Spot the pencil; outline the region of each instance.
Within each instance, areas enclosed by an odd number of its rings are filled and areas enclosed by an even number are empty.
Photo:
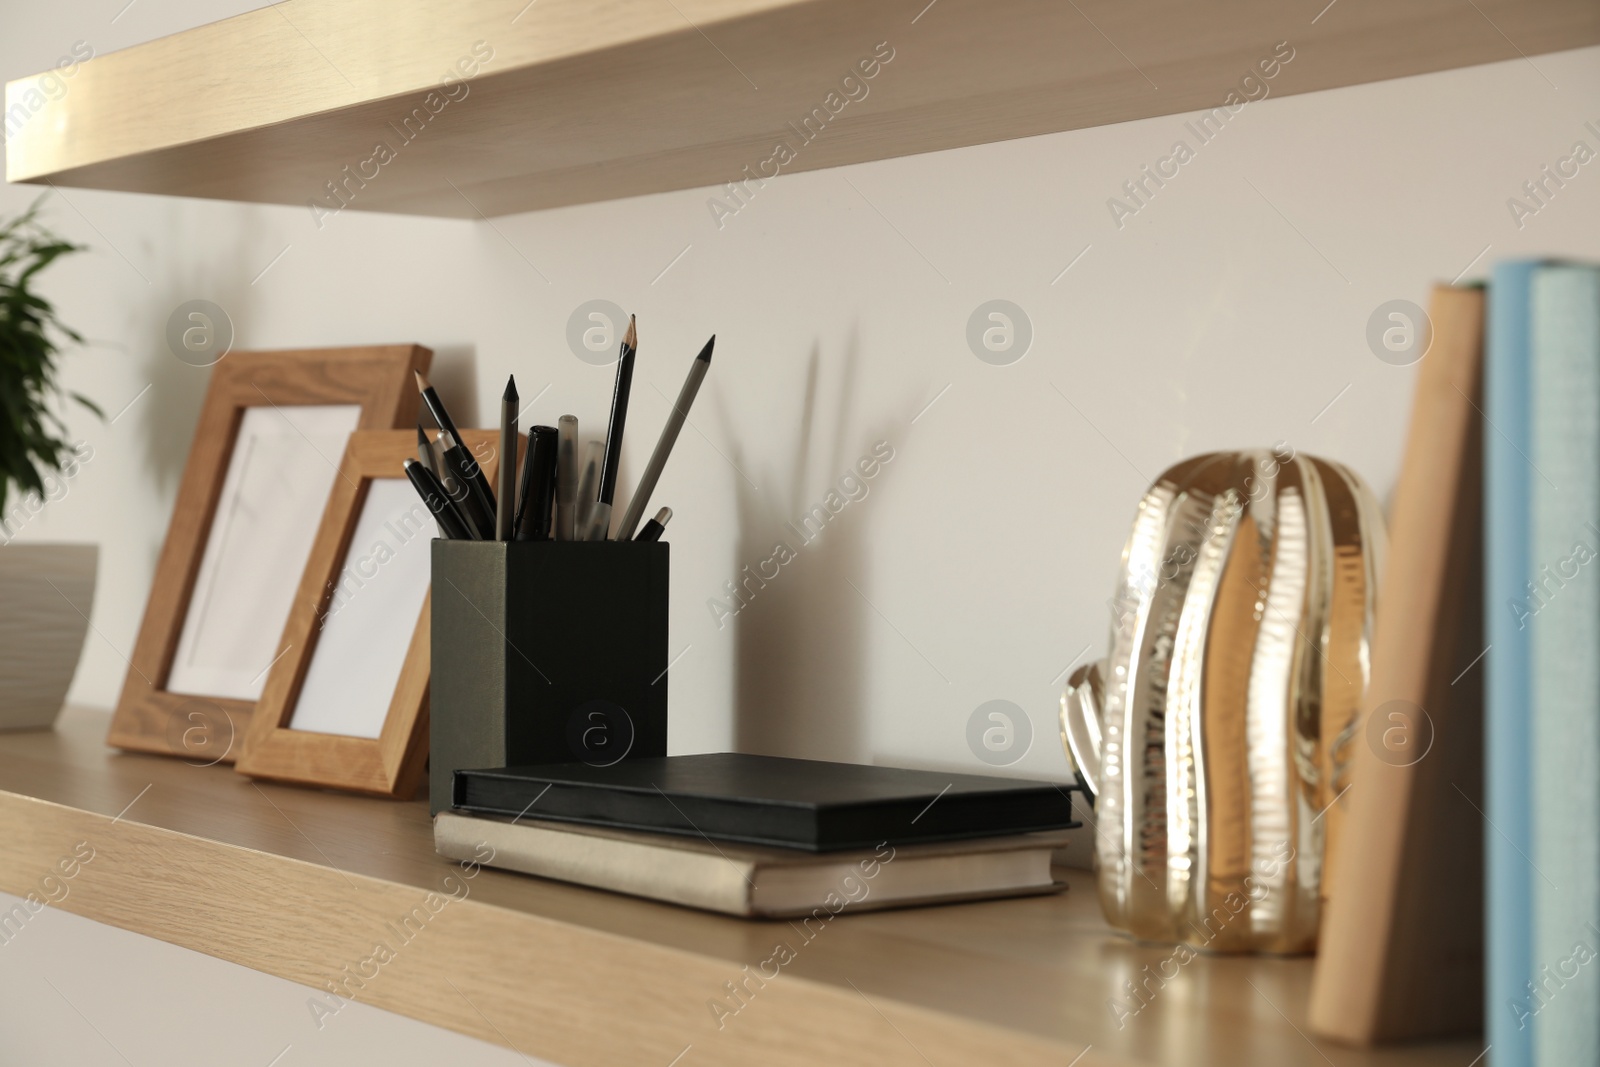
[[[440,436],[446,447],[445,458],[447,470],[451,471],[461,491],[451,498],[462,515],[476,532],[476,540],[496,540],[496,508],[494,498],[478,463],[469,450],[455,438],[446,433]]]
[[[668,458],[686,420],[688,412],[709,369],[715,338],[713,334],[693,362],[650,459],[618,528],[616,536],[618,540],[628,540],[633,538]]]
[[[496,523],[496,541],[512,541],[515,526],[518,446],[518,395],[513,376],[509,376],[502,398],[501,422],[500,426],[497,504]]]
[[[469,528],[448,499],[434,474],[425,464],[408,458],[403,463],[404,470],[419,495],[434,517],[441,537],[448,539],[466,540],[472,538]]]
[[[419,415],[417,426],[417,441],[418,459],[423,465],[434,477],[442,482],[438,455],[431,444]]]
[[[609,508],[613,503],[622,443],[629,399],[637,342],[635,319],[630,316],[630,324],[621,345],[617,373],[601,470],[598,501]]]
[[[414,371],[415,379],[423,400],[430,411],[438,428],[458,440],[460,436],[455,425],[443,403],[427,378],[419,371]]]
[[[488,530],[483,532],[486,539],[494,539],[495,527],[493,502],[494,494],[486,478],[475,462],[464,465],[446,460],[440,473],[440,479],[446,490],[460,507],[466,485],[451,485],[452,480],[459,482],[464,475],[471,483],[471,490],[490,505],[490,522]],[[428,379],[419,371],[414,371],[415,379],[422,397],[441,432],[437,442],[446,453],[451,445],[461,446],[460,434],[442,401]]]

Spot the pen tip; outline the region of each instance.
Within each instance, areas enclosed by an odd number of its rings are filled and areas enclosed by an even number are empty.
[[[629,326],[624,339],[624,344],[630,348],[637,348],[637,343],[636,322],[634,316],[630,315],[630,319]]]
[[[715,339],[714,333],[706,343],[696,359],[707,363],[711,362]]]
[[[515,384],[514,375],[509,375],[506,387],[502,396],[502,401],[516,401],[518,398],[518,393]]]
[[[426,391],[430,386],[428,379],[418,370],[414,370],[414,374],[416,382],[420,391]]]

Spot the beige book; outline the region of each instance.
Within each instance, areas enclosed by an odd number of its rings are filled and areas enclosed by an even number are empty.
[[[1330,871],[1308,1016],[1312,1031],[1326,1038],[1362,1045],[1474,1031],[1483,1024],[1483,710],[1484,654],[1482,537],[1482,354],[1485,299],[1483,289],[1437,286],[1431,300],[1432,343],[1420,366],[1403,463],[1393,499],[1388,558],[1377,601],[1370,679],[1358,733],[1350,739],[1353,765],[1346,823]]]
[[[1062,831],[824,853],[754,846],[683,836],[640,833],[566,823],[442,812],[433,820],[436,851],[444,857],[745,917],[780,918],[808,915],[820,910],[824,915],[915,905],[1048,893],[1062,888],[1051,875],[1051,852],[1064,846],[1068,836]]]

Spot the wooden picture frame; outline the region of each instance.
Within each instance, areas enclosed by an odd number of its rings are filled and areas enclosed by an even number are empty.
[[[291,726],[333,602],[347,586],[355,534],[375,480],[397,480],[418,510],[424,508],[404,474],[403,461],[417,456],[414,431],[352,433],[282,638],[283,649],[272,670],[241,747],[235,770],[251,776],[409,800],[422,783],[427,755],[431,629],[431,593],[426,593],[377,738],[320,732]],[[462,443],[473,453],[491,484],[496,480],[498,434],[491,430],[462,430]],[[432,553],[427,542],[403,550]],[[375,595],[363,589],[355,597]]]
[[[415,425],[420,399],[413,373],[429,369],[431,350],[410,344],[398,345],[231,353],[213,367],[138,636],[106,741],[114,747],[142,752],[184,756],[201,763],[231,762],[257,701],[168,690],[168,683],[241,428],[252,409],[277,409],[279,413],[316,406],[353,405],[359,408],[355,429],[373,430]]]

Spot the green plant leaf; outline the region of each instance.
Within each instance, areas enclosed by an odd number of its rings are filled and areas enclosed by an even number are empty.
[[[59,472],[74,448],[65,438],[67,429],[53,405],[63,400],[75,401],[103,419],[105,415],[95,403],[79,393],[63,391],[56,380],[61,351],[56,338],[81,344],[82,336],[60,321],[52,304],[29,288],[38,274],[60,258],[85,248],[56,236],[39,224],[37,217],[44,197],[40,197],[25,211],[0,225],[0,522],[7,516],[6,505],[12,490],[44,494],[44,475]]]

